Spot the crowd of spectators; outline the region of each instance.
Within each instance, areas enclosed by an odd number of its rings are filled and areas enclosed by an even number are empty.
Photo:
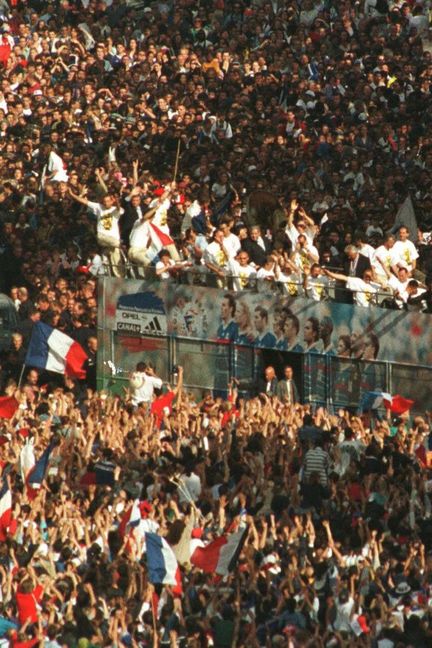
[[[12,516],[6,527],[3,517],[0,569],[0,638],[2,645],[16,647],[163,646],[191,648],[283,647],[296,648],[426,648],[431,645],[432,509],[430,494],[430,417],[375,418],[342,408],[335,414],[298,403],[297,378],[288,366],[279,382],[272,367],[267,367],[259,396],[240,400],[232,384],[227,401],[205,393],[201,401],[182,389],[183,368],[173,386],[163,385],[153,367],[141,361],[130,378],[130,386],[121,397],[93,391],[68,378],[60,387],[32,370],[15,396],[21,404],[12,419],[1,422],[0,451],[2,470],[12,491]],[[230,575],[222,579],[191,565],[191,552],[221,535],[247,528],[245,542]],[[151,584],[148,577],[144,533],[150,531],[163,535],[173,550],[180,566],[180,583],[175,586]],[[52,450],[42,488],[31,495],[25,480],[25,456],[31,443],[37,458],[51,444]],[[139,501],[142,519],[138,527],[126,525],[132,504]]]
[[[430,416],[380,419],[358,413],[358,404],[335,413],[300,403],[295,378],[287,367],[284,380],[250,400],[239,399],[232,384],[228,401],[206,394],[200,401],[182,389],[182,369],[175,387],[163,388],[152,367],[140,365],[124,395],[115,396],[96,391],[97,277],[156,277],[234,290],[274,288],[319,300],[346,286],[356,305],[379,302],[390,307],[431,308],[432,177],[431,96],[432,58],[429,48],[429,0],[158,0],[151,2],[116,0],[0,0],[0,289],[12,299],[19,320],[10,346],[1,356],[0,385],[20,403],[15,415],[0,422],[1,483],[12,491],[12,518],[0,527],[0,645],[14,648],[127,646],[299,648],[426,648],[431,645],[432,563]],[[33,326],[40,320],[72,336],[89,355],[85,382],[21,369]],[[249,531],[232,574],[221,582],[189,564],[190,546],[243,527]],[[181,569],[181,589],[149,583],[142,530],[158,531],[177,552]],[[51,442],[55,445],[41,489],[31,500],[23,466],[30,443],[38,459]],[[134,500],[141,501],[142,520],[138,531],[121,525]],[[351,339],[338,339],[338,354],[350,353]],[[88,476],[105,475],[97,485]]]
[[[383,289],[387,306],[400,307],[410,299],[422,309],[429,308],[430,299],[421,299],[430,270],[431,193],[430,82],[432,63],[428,43],[428,2],[367,0],[358,2],[306,1],[173,3],[169,2],[46,2],[42,0],[2,1],[0,56],[2,63],[0,106],[1,187],[0,206],[3,290],[29,285],[37,293],[40,285],[81,269],[94,275],[155,276],[241,289],[256,285],[267,288],[278,281],[289,293],[328,296],[328,290],[314,290],[313,283],[332,283],[322,269],[331,268],[345,284],[363,306],[372,302]],[[396,228],[388,239],[397,212],[409,194],[412,200],[407,213],[409,230]],[[349,262],[356,250],[371,263],[361,274]]]

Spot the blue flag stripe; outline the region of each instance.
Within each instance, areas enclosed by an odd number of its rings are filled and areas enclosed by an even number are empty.
[[[48,338],[53,329],[41,322],[38,322],[34,324],[28,349],[25,360],[25,364],[28,366],[32,366],[40,368],[45,368],[46,366],[49,352]]]
[[[154,533],[146,533],[146,542],[147,564],[149,581],[154,584],[163,583],[167,573],[162,551],[162,542],[161,537]]]

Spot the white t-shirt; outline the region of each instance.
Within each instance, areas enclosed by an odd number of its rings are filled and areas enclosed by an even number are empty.
[[[420,256],[415,246],[411,240],[407,240],[405,241],[397,241],[391,250],[394,261],[395,264],[402,267],[406,267],[409,272],[413,270],[412,263]]]
[[[239,238],[234,234],[230,233],[227,237],[224,237],[223,245],[228,254],[230,259],[234,259],[240,250],[241,244]]]
[[[132,228],[129,239],[130,247],[134,248],[143,249],[147,249],[150,237],[149,230],[149,226],[148,221],[136,220]]]
[[[123,208],[119,208],[115,206],[106,209],[99,203],[89,201],[87,206],[89,210],[97,216],[97,237],[109,237],[114,239],[120,243],[119,218],[124,212]]]
[[[229,271],[233,278],[233,287],[235,291],[239,291],[244,289],[248,286],[249,280],[255,277],[257,273],[255,268],[249,264],[245,266],[240,265],[240,263],[234,259],[230,259],[228,266]]]
[[[316,301],[320,301],[324,298],[326,294],[326,290],[329,285],[329,280],[327,276],[311,277],[309,276],[307,280],[307,287],[306,291],[308,296],[309,297]]]
[[[160,277],[158,278],[165,280],[170,279],[172,276],[168,270],[166,270],[157,276]],[[161,269],[166,267],[166,266],[162,261],[158,261],[156,264],[155,268],[156,272]],[[175,264],[174,260],[170,259],[168,263],[168,266],[174,266]]]
[[[369,307],[371,302],[375,303],[375,295],[380,287],[378,284],[367,282],[360,278],[353,277],[349,277],[346,284],[348,289],[354,291],[354,303],[360,306]]]
[[[400,294],[396,297],[396,301],[401,307],[402,302],[406,302],[408,297],[406,290],[408,283],[410,280],[408,277],[406,281],[402,282],[397,277],[392,275],[388,281],[389,287],[395,292]]]
[[[263,267],[260,268],[257,273],[258,287],[260,291],[265,291],[270,289],[270,287],[274,281],[277,281],[275,270],[275,266],[273,265],[272,269],[267,269]]]
[[[205,262],[209,263],[213,265],[217,266],[222,269],[226,269],[228,262],[227,256],[221,247],[220,244],[214,241],[209,244],[204,253],[203,257]]]
[[[375,252],[375,248],[369,244],[365,243],[361,248],[358,248],[360,254],[364,256],[369,259],[370,263],[372,260],[373,256]]]
[[[303,293],[303,286],[302,277],[300,273],[296,273],[286,274],[281,272],[279,276],[279,282],[283,284],[285,290],[289,295],[293,296],[297,296]]]
[[[160,204],[151,220],[152,224],[156,226],[162,231],[170,236],[170,231],[167,222],[167,217],[168,211],[171,205],[171,201],[167,198]],[[156,199],[150,203],[149,208],[151,209],[155,207],[158,203],[158,199]]]
[[[181,503],[186,503],[190,501],[190,499],[195,502],[197,501],[201,493],[201,481],[199,476],[192,472],[189,476],[183,475],[179,480],[183,487],[178,488],[179,494],[179,499]]]
[[[89,272],[94,276],[105,275],[106,271],[101,257],[99,254],[95,254],[92,259],[89,259],[88,264]]]
[[[393,252],[393,248],[389,250],[383,244],[376,249],[374,254],[372,258],[371,264],[374,270],[378,275],[382,276],[386,276],[383,266],[387,271],[391,272],[391,267],[395,262],[395,258]]]
[[[296,245],[298,237],[303,233],[306,237],[308,244],[312,245],[315,235],[315,231],[311,228],[305,228],[301,233],[293,224],[291,227],[287,226],[285,231],[291,242],[293,247]]]
[[[318,250],[312,243],[308,243],[306,247],[300,250],[295,252],[292,259],[296,267],[303,271],[308,268],[314,263],[319,262],[319,254]]]
[[[133,372],[131,379],[131,383],[133,383],[132,390],[132,402],[135,406],[141,403],[150,403],[153,397],[154,388],[161,388],[163,381],[159,378],[155,376],[150,376],[144,372]]]
[[[336,618],[334,622],[334,629],[338,632],[343,632],[352,633],[351,625],[350,624],[351,618],[355,604],[354,599],[349,597],[348,601],[342,604],[336,601]]]

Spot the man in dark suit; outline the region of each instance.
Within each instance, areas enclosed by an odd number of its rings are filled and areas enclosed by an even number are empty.
[[[298,390],[293,378],[293,371],[291,366],[288,365],[284,367],[284,378],[278,382],[276,392],[277,397],[283,402],[290,405],[294,404],[299,402],[299,395]]]
[[[353,245],[348,245],[345,249],[345,254],[347,258],[344,264],[344,274],[351,277],[363,278],[364,272],[367,270],[371,270],[370,260],[365,256],[359,253],[358,249]]]
[[[131,196],[130,198],[123,201],[124,212],[120,218],[119,225],[122,242],[129,248],[129,237],[134,224],[137,219],[142,219],[143,215],[148,209],[146,205],[142,205],[140,195],[136,193]]]
[[[366,256],[362,255],[354,245],[349,245],[344,248],[346,259],[344,263],[344,274],[351,277],[363,278],[364,272],[371,269],[370,261]],[[344,303],[353,303],[353,294],[344,288],[339,288],[337,291],[337,297],[335,294],[336,299]]]
[[[261,231],[259,226],[252,226],[249,230],[249,236],[241,241],[241,246],[244,251],[248,252],[250,261],[259,267],[263,266],[266,262],[267,255],[271,253],[271,242],[265,237],[261,237]]]
[[[273,366],[269,366],[265,368],[264,375],[264,379],[261,379],[258,384],[258,392],[263,393],[270,397],[276,395],[278,383],[278,380],[276,376],[275,370]]]

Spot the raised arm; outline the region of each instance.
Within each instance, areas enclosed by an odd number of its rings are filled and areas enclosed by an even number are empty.
[[[106,195],[108,192],[108,188],[104,180],[103,175],[104,170],[102,166],[101,168],[96,168],[95,173],[98,183]]]
[[[86,206],[88,206],[89,202],[90,202],[85,196],[86,192],[87,194],[87,189],[88,188],[84,187],[82,193],[78,195],[79,194],[74,194],[70,188],[69,189],[69,194],[71,198],[80,203]]]
[[[178,381],[176,386],[174,390],[173,390],[176,397],[180,398],[183,385],[183,367],[179,365],[178,370]]]
[[[333,279],[343,281],[348,281],[349,277],[340,273],[336,273],[324,268],[323,267],[323,271],[325,275]]]
[[[300,216],[301,215],[305,222],[308,227],[315,230],[316,229],[316,225],[312,218],[309,216],[303,207],[300,207],[298,211],[299,211]]]
[[[288,227],[292,229],[293,224],[294,214],[298,206],[298,204],[296,200],[295,199],[291,201],[290,206],[288,210]]]

